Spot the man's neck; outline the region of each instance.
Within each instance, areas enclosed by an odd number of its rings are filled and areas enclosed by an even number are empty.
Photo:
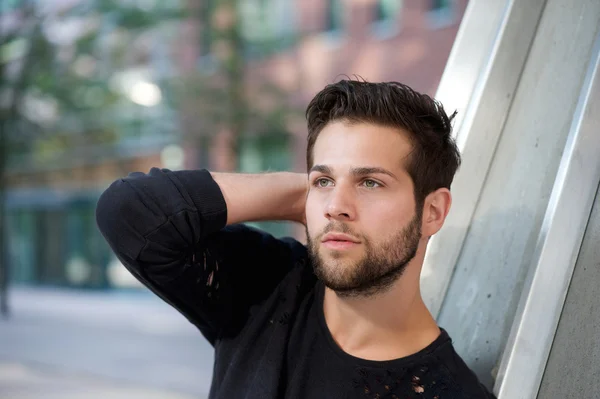
[[[417,352],[429,345],[439,336],[440,330],[421,298],[418,281],[414,282],[415,276],[410,276],[410,272],[402,276],[387,292],[368,297],[341,297],[327,287],[325,291],[323,309],[327,326],[332,336],[341,349],[356,357],[371,360],[390,360],[407,356]]]

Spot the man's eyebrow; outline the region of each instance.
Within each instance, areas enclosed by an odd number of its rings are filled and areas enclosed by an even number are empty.
[[[397,177],[390,171],[384,168],[380,167],[358,167],[352,169],[352,174],[357,176],[361,176],[377,174],[384,174],[389,176],[397,180]]]
[[[359,177],[376,174],[384,174],[390,176],[398,181],[398,178],[390,171],[384,168],[378,167],[357,167],[351,169],[351,174]],[[315,165],[311,168],[310,172],[319,172],[325,174],[332,174],[332,168],[326,165]]]
[[[332,171],[330,167],[326,165],[315,165],[310,169],[310,173],[315,172],[319,172],[323,174],[331,174]]]

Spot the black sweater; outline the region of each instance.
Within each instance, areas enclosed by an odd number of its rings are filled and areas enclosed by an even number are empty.
[[[277,239],[266,233],[243,225],[226,226],[227,210],[221,190],[207,170],[173,172],[154,168],[148,174],[134,173],[113,183],[101,196],[97,208],[97,222],[104,236],[119,259],[134,276],[193,323],[216,350],[210,399],[339,398],[415,398],[440,399],[463,398],[493,398],[455,352],[451,340],[445,330],[428,348],[408,357],[387,361],[370,361],[351,356],[336,345],[325,323],[322,306],[324,287],[313,274],[305,246],[293,239]]]

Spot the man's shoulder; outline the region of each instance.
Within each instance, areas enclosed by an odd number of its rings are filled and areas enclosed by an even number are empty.
[[[264,230],[247,224],[233,224],[224,228],[218,233],[208,238],[209,247],[219,249],[217,252],[231,259],[235,257],[239,261],[244,261],[252,263],[252,267],[246,267],[239,271],[244,275],[255,276],[262,280],[266,278],[265,271],[276,272],[279,276],[270,293],[269,297],[280,295],[287,291],[286,297],[298,295],[303,296],[313,289],[317,280],[314,274],[306,246],[296,238],[290,236],[276,237]],[[256,259],[242,258],[254,254],[260,254]],[[254,267],[261,267],[261,272],[257,273]],[[252,260],[263,260],[257,263]]]
[[[265,230],[246,223],[237,223],[235,224],[227,225],[220,230],[208,236],[207,239],[214,240],[226,240],[230,242],[238,241],[242,242],[246,242],[250,241],[254,244],[267,244],[271,242],[279,242],[301,253],[302,255],[306,255],[307,251],[307,247],[296,238],[288,236],[277,237]]]
[[[246,224],[241,223],[229,225],[216,232],[209,235],[203,239],[202,247],[209,249],[218,259],[239,262],[245,262],[261,264],[269,263],[278,264],[285,269],[285,265],[291,266],[300,260],[307,257],[307,247],[294,237],[277,237],[262,229]]]

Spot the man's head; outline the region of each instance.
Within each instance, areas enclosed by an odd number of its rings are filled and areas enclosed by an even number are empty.
[[[451,200],[449,189],[461,159],[451,134],[451,117],[447,116],[441,104],[401,83],[372,83],[345,80],[328,86],[314,97],[307,108],[308,134],[307,161],[310,185],[306,208],[307,231],[310,251],[317,275],[331,288],[342,295],[372,295],[388,288],[398,279],[406,267],[419,251],[423,252],[428,238],[441,228],[450,206]]]

